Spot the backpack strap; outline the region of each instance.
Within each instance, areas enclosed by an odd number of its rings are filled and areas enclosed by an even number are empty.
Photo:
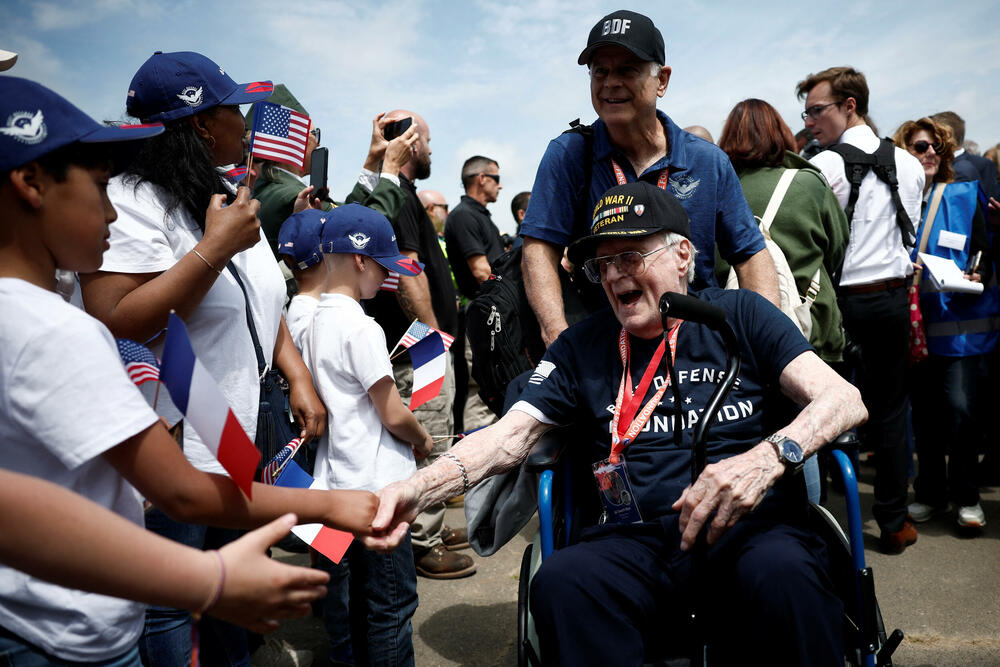
[[[896,210],[896,220],[901,232],[904,247],[913,247],[915,240],[915,232],[914,227],[901,201],[898,191],[898,183],[894,153],[895,147],[893,141],[887,138],[883,138],[878,149],[875,153],[876,163],[873,168],[877,177],[889,186],[893,203]]]
[[[861,183],[868,172],[876,163],[875,155],[866,153],[853,145],[841,143],[827,149],[843,157],[845,175],[852,186],[845,212],[849,225],[852,223],[855,208],[859,195],[859,191]]]
[[[593,162],[593,138],[594,132],[592,126],[581,124],[579,117],[569,123],[570,128],[564,131],[564,134],[569,133],[579,134],[583,139],[583,161],[582,186],[576,197],[576,202],[574,209],[573,225],[571,241],[590,234],[591,210],[588,194],[590,190]]]
[[[760,225],[765,236],[769,237],[769,229],[778,210],[792,181],[799,170],[797,169],[786,169],[782,173],[774,190],[766,208],[763,216],[760,221]]]

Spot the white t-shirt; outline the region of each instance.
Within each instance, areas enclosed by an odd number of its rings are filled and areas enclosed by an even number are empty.
[[[298,294],[291,299],[286,312],[286,322],[292,341],[300,352],[304,360],[308,360],[311,353],[311,327],[314,314],[320,300],[308,295]]]
[[[104,325],[52,292],[18,279],[0,277],[0,419],[3,468],[51,481],[79,494],[141,526],[144,520],[138,492],[100,455],[155,423],[157,418],[124,371],[113,337]],[[0,565],[0,626],[58,657],[74,661],[102,661],[120,655],[136,644],[143,627],[143,604],[64,588]],[[53,549],[73,549],[73,545],[63,543],[58,535],[51,535]]]
[[[390,483],[409,477],[416,469],[412,448],[396,438],[384,427],[367,391],[380,379],[393,376],[383,331],[373,318],[366,315],[358,302],[346,295],[323,294],[315,311],[312,323],[312,351],[307,360],[320,396],[328,410],[328,428],[319,445],[314,476],[332,489],[360,489],[375,491]]]
[[[224,268],[195,311],[185,322],[197,357],[216,381],[237,418],[251,440],[255,438],[260,392],[257,360],[247,324],[244,294],[230,272]],[[192,250],[202,237],[202,231],[182,206],[167,214],[159,187],[144,182],[137,190],[118,176],[110,181],[108,194],[118,213],[118,219],[110,228],[110,249],[104,253],[102,271],[136,274],[166,271]],[[233,257],[232,262],[237,268],[250,297],[252,313],[266,363],[270,367],[285,297],[285,283],[262,232],[260,241],[253,247]],[[194,429],[184,425],[184,448],[187,458],[199,470],[225,474],[223,467],[201,441]],[[172,425],[182,417],[165,391],[159,391],[156,410]],[[162,353],[162,337],[150,348],[159,358]],[[151,400],[155,388],[146,389],[152,382],[143,386],[145,396]]]
[[[859,285],[908,276],[913,272],[908,250],[903,244],[889,187],[877,177],[873,170],[869,170],[860,185],[840,282],[842,286]],[[921,200],[925,177],[921,163],[905,150],[895,147],[894,153],[900,199],[916,230],[921,216]],[[847,206],[852,185],[845,173],[843,157],[832,151],[823,151],[812,158],[811,162],[822,171],[842,207]],[[877,150],[880,140],[866,124],[846,129],[838,142],[852,145],[869,154]]]

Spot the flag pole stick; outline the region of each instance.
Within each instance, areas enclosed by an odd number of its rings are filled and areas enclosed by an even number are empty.
[[[154,413],[156,410],[161,383],[157,378],[155,391],[154,396],[153,406]]]
[[[407,335],[405,331],[404,334],[395,345],[392,349],[389,354],[390,360],[394,359],[393,354],[396,350],[402,343],[403,338]],[[418,321],[416,317],[411,323],[410,327]],[[409,326],[406,331],[409,332]]]

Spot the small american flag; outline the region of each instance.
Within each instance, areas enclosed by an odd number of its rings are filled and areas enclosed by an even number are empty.
[[[397,292],[399,288],[399,282],[400,274],[395,272],[389,271],[389,274],[385,281],[380,286],[380,290],[392,292]]]
[[[251,140],[251,151],[256,157],[292,165],[301,170],[304,165],[305,153],[310,127],[310,117],[283,106],[266,102],[258,102],[254,114],[254,124]]]
[[[302,443],[302,438],[295,438],[286,445],[262,468],[261,480],[263,484],[274,485],[275,481],[281,473],[287,463],[295,454]]]
[[[454,337],[440,330],[434,329],[419,321],[414,321],[403,335],[400,344],[405,348],[409,348],[427,336],[434,331],[440,334],[446,352],[450,347],[454,341]]]
[[[146,347],[132,340],[118,338],[116,342],[118,350],[130,379],[138,386],[148,381],[155,381],[159,379],[159,362],[153,353]]]

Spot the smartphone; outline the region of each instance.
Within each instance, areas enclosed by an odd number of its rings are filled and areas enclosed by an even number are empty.
[[[965,271],[966,274],[972,274],[978,272],[982,254],[982,251],[978,251],[970,255]]]
[[[314,188],[312,196],[317,197],[322,201],[328,200],[329,192],[327,181],[329,149],[325,147],[313,149],[311,156],[310,185]]]
[[[383,135],[386,140],[390,141],[404,134],[412,124],[412,117],[408,117],[397,121],[392,122],[386,125],[383,131]]]

